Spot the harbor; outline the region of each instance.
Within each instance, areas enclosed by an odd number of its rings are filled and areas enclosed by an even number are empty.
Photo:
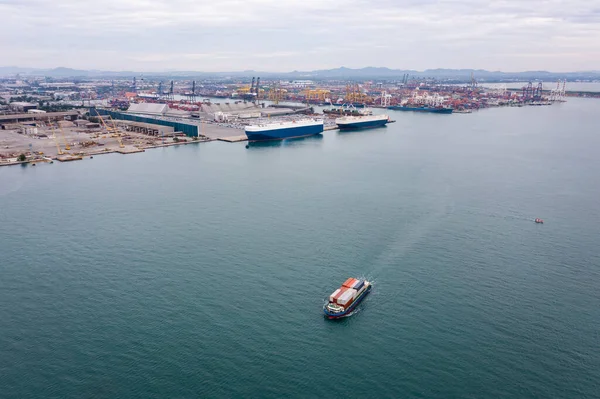
[[[387,1],[148,0],[144,1],[0,0],[0,148],[0,399],[225,398],[294,399],[324,398],[477,399],[581,399],[600,397],[600,250],[600,133],[600,6],[594,1]]]
[[[216,141],[235,143],[248,140],[248,130],[258,126],[297,125],[309,120],[323,121],[323,128],[306,133],[315,134],[331,132],[339,129],[373,127],[397,120],[405,111],[439,114],[470,114],[497,107],[558,106],[568,99],[567,81],[559,81],[554,84],[528,83],[519,89],[508,89],[506,85],[480,85],[473,76],[469,83],[451,85],[433,81],[410,79],[406,75],[399,81],[383,83],[369,82],[358,83],[292,82],[288,85],[254,77],[251,83],[225,84],[216,90],[210,85],[197,85],[195,81],[171,81],[170,85],[147,81],[143,84],[122,82],[119,90],[111,84],[111,90],[80,101],[61,98],[53,105],[41,107],[30,101],[45,97],[22,95],[15,97],[10,94],[10,84],[4,87],[5,95],[10,101],[0,116],[0,166],[40,162],[45,158],[61,161],[84,158],[105,153],[133,154],[153,148]],[[60,84],[47,93],[56,99]],[[288,137],[306,135],[299,130]],[[283,140],[286,135],[272,136]],[[389,117],[379,118],[386,111]],[[266,135],[257,139],[272,139]]]

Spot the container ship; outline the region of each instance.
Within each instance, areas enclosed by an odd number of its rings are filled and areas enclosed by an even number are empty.
[[[320,134],[324,131],[324,124],[323,120],[315,120],[310,119],[306,120],[292,121],[286,122],[254,125],[248,126],[244,129],[249,141],[282,140],[282,139],[303,137]]]
[[[329,296],[329,300],[323,309],[325,315],[330,319],[335,319],[344,317],[349,315],[366,296],[370,292],[372,285],[369,281],[353,278],[348,278],[341,286]]]
[[[360,129],[377,127],[386,125],[389,121],[389,117],[386,115],[372,115],[370,116],[347,116],[335,119],[335,122],[341,130]]]
[[[387,108],[391,110],[406,111],[427,112],[432,113],[446,114],[450,114],[453,112],[453,108],[444,107],[422,106],[408,105],[397,105],[393,106],[390,106]]]
[[[372,110],[365,108],[358,109],[352,105],[348,106],[344,105],[340,107],[333,107],[329,109],[324,109],[323,112],[325,114],[329,114],[345,116],[361,116],[372,115]]]

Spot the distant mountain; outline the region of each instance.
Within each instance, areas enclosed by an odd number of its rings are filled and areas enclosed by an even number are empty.
[[[368,67],[357,69],[347,68],[345,67],[335,68],[336,69],[319,70],[301,73],[307,76],[312,76],[320,78],[401,78],[406,74],[413,75],[419,72],[412,70],[396,70],[385,67]]]
[[[472,76],[476,79],[481,81],[504,80],[529,80],[544,79],[548,80],[553,79],[600,79],[600,72],[596,71],[580,72],[569,72],[563,73],[559,72],[537,71],[512,72],[490,71],[479,69],[429,69],[422,71],[369,67],[357,69],[353,69],[342,67],[337,69],[319,70],[305,73],[306,76],[311,76],[316,79],[321,78],[342,78],[351,79],[355,78],[368,79],[382,78],[391,79],[400,79],[407,73],[410,77],[443,79],[468,80]]]
[[[365,79],[376,78],[392,78],[401,79],[406,73],[411,77],[428,78],[467,80],[473,76],[478,80],[520,80],[543,79],[596,79],[600,78],[600,73],[596,71],[586,72],[569,72],[565,73],[541,71],[508,72],[494,71],[490,71],[479,69],[429,69],[422,71],[369,67],[359,69],[341,68],[322,70],[305,73],[316,78],[361,78]]]
[[[137,77],[156,78],[208,78],[212,77],[225,78],[250,78],[254,76],[260,76],[264,78],[299,79],[311,79],[315,80],[330,79],[350,80],[355,79],[402,79],[406,74],[411,77],[424,78],[447,79],[462,81],[469,80],[472,75],[479,81],[522,80],[589,79],[600,79],[600,71],[570,72],[562,73],[542,71],[506,72],[477,69],[447,69],[439,68],[422,71],[398,69],[392,69],[385,67],[368,67],[356,69],[344,67],[312,71],[272,72],[250,70],[229,72],[209,72],[187,71],[151,72],[82,70],[61,67],[50,69],[28,68],[10,66],[8,67],[0,67],[0,76],[13,76],[17,74],[28,76],[44,76],[54,78],[127,78]]]

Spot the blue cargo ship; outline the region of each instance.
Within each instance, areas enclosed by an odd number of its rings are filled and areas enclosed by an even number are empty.
[[[396,105],[394,106],[390,106],[387,108],[391,110],[406,111],[427,112],[431,113],[446,114],[452,114],[453,110],[452,108],[444,107],[419,106],[400,105]]]
[[[258,125],[253,125],[245,127],[245,132],[249,141],[253,142],[255,141],[278,140],[310,136],[319,134],[324,131],[324,122],[321,120],[304,120]]]
[[[373,115],[369,116],[348,116],[335,119],[335,122],[341,130],[358,129],[370,128],[382,126],[386,125],[389,121],[389,117],[386,115]]]
[[[339,288],[330,295],[328,303],[324,305],[323,310],[325,315],[330,319],[336,319],[349,316],[361,301],[365,298],[372,288],[372,284],[368,281],[354,278],[348,278],[340,288]]]

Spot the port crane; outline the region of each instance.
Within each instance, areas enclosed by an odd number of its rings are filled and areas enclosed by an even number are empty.
[[[53,137],[57,148],[58,155],[62,155],[65,153],[61,150],[57,132],[52,126],[51,124],[50,127],[50,128],[53,133]]]
[[[380,99],[381,106],[386,107],[388,107],[390,104],[390,100],[391,102],[392,95],[387,92],[388,91],[383,90],[381,93],[380,97],[379,97],[374,100]]]
[[[260,77],[257,77],[255,89],[255,92],[256,96],[255,98],[258,102],[259,98],[260,92],[259,93],[260,81]]]
[[[307,89],[302,92],[303,96],[304,95],[307,100],[315,100],[323,102],[330,96],[330,90],[324,89]]]
[[[57,122],[57,124],[61,132],[61,135],[63,139],[65,145],[65,149],[68,150],[70,150],[71,149],[66,139],[66,137],[63,130],[61,124],[60,126],[60,122]]]
[[[121,139],[121,136],[118,130],[116,123],[112,117],[112,116],[109,115],[109,118],[112,123],[113,127],[113,131],[117,139],[120,148],[124,148],[124,145]]]
[[[117,139],[120,148],[124,148],[124,146],[120,137],[120,135],[118,132],[118,128],[117,128],[115,123],[111,116],[109,115],[110,120],[112,121],[113,127],[111,128],[107,125],[104,119],[100,114],[101,113],[97,113],[97,115],[102,124],[108,133],[113,133]]]
[[[346,95],[344,100],[349,103],[360,103],[364,104],[368,102],[372,102],[372,99],[360,88],[359,84],[355,84],[351,85],[346,85]]]
[[[287,90],[280,87],[279,84],[274,84],[270,89],[268,93],[268,99],[272,101],[273,101],[274,104],[279,104],[280,101],[284,100],[287,94]]]

